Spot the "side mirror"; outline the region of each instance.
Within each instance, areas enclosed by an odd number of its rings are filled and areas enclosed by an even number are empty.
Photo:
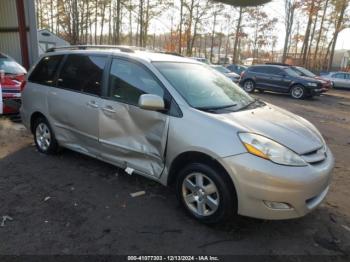
[[[144,94],[140,96],[138,103],[139,107],[146,110],[156,111],[165,109],[164,99],[157,95],[149,94]]]

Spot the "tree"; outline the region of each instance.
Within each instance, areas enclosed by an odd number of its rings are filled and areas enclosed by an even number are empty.
[[[335,31],[333,35],[333,40],[331,48],[330,58],[329,59],[328,68],[326,69],[330,70],[332,66],[333,62],[334,55],[335,49],[336,44],[338,36],[340,31],[344,29],[343,24],[344,26],[344,17],[345,11],[349,5],[349,1],[347,0],[332,0],[332,4],[335,6],[335,10],[339,15],[335,23]]]
[[[243,14],[245,10],[243,7],[240,7],[239,9],[239,13],[238,17],[237,24],[235,32],[235,38],[233,52],[233,63],[237,63],[238,62],[237,60],[238,54],[237,49],[238,47],[239,37],[241,33],[242,22]]]
[[[310,34],[312,22],[313,22],[313,18],[315,7],[315,0],[311,0],[306,1],[306,10],[308,13],[308,21],[304,38],[301,55],[302,59],[302,64],[305,65],[306,61],[309,43]]]
[[[213,21],[211,37],[210,57],[210,62],[213,63],[213,53],[215,41],[215,37],[216,31],[215,33],[217,22],[217,18],[218,16],[222,11],[224,7],[222,4],[215,4],[213,8],[213,14],[212,12],[213,17]]]
[[[326,1],[323,8],[323,14],[321,20],[320,27],[318,32],[318,36],[316,41],[316,45],[313,57],[314,65],[313,63],[314,68],[316,64],[316,58],[318,54],[319,46],[321,39],[323,31],[324,28],[323,28],[325,20],[325,18],[328,7],[329,0],[326,0]]]
[[[285,62],[288,49],[290,43],[289,42],[292,29],[294,21],[294,16],[295,10],[297,6],[296,2],[293,2],[293,0],[285,0],[285,23],[286,33],[284,43],[283,53],[282,57],[282,61],[283,63]]]

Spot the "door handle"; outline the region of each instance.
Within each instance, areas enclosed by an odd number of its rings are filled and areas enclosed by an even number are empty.
[[[95,101],[91,101],[87,103],[87,105],[93,108],[99,108],[99,107],[96,103]]]
[[[116,112],[112,107],[108,106],[101,109],[104,111],[110,113],[116,113]]]

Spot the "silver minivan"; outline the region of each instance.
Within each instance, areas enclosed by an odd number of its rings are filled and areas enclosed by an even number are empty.
[[[21,112],[23,123],[33,133],[36,146],[41,153],[52,154],[60,147],[68,148],[123,168],[127,173],[141,175],[166,185],[174,185],[180,202],[190,215],[205,223],[219,223],[237,214],[264,219],[289,219],[303,216],[318,206],[324,199],[328,191],[334,162],[333,155],[319,132],[312,124],[300,117],[275,106],[253,98],[242,90],[229,79],[202,63],[181,57],[122,48],[78,46],[51,50],[30,70],[26,86],[23,92],[23,102]]]

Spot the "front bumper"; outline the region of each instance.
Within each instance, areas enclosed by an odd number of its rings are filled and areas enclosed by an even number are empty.
[[[310,89],[311,96],[312,95],[319,95],[321,94],[329,91],[329,88],[323,87],[319,87],[321,88]]]
[[[327,194],[331,178],[331,173],[334,166],[334,159],[332,153],[327,148],[327,158],[321,163],[300,167],[294,167],[279,165],[247,153],[221,159],[222,163],[230,175],[236,187],[238,203],[238,213],[241,215],[263,219],[268,219],[272,220],[279,219],[288,219],[302,217],[317,207],[323,201]],[[274,202],[287,204],[291,207],[287,209],[275,209],[267,206],[265,202]]]

